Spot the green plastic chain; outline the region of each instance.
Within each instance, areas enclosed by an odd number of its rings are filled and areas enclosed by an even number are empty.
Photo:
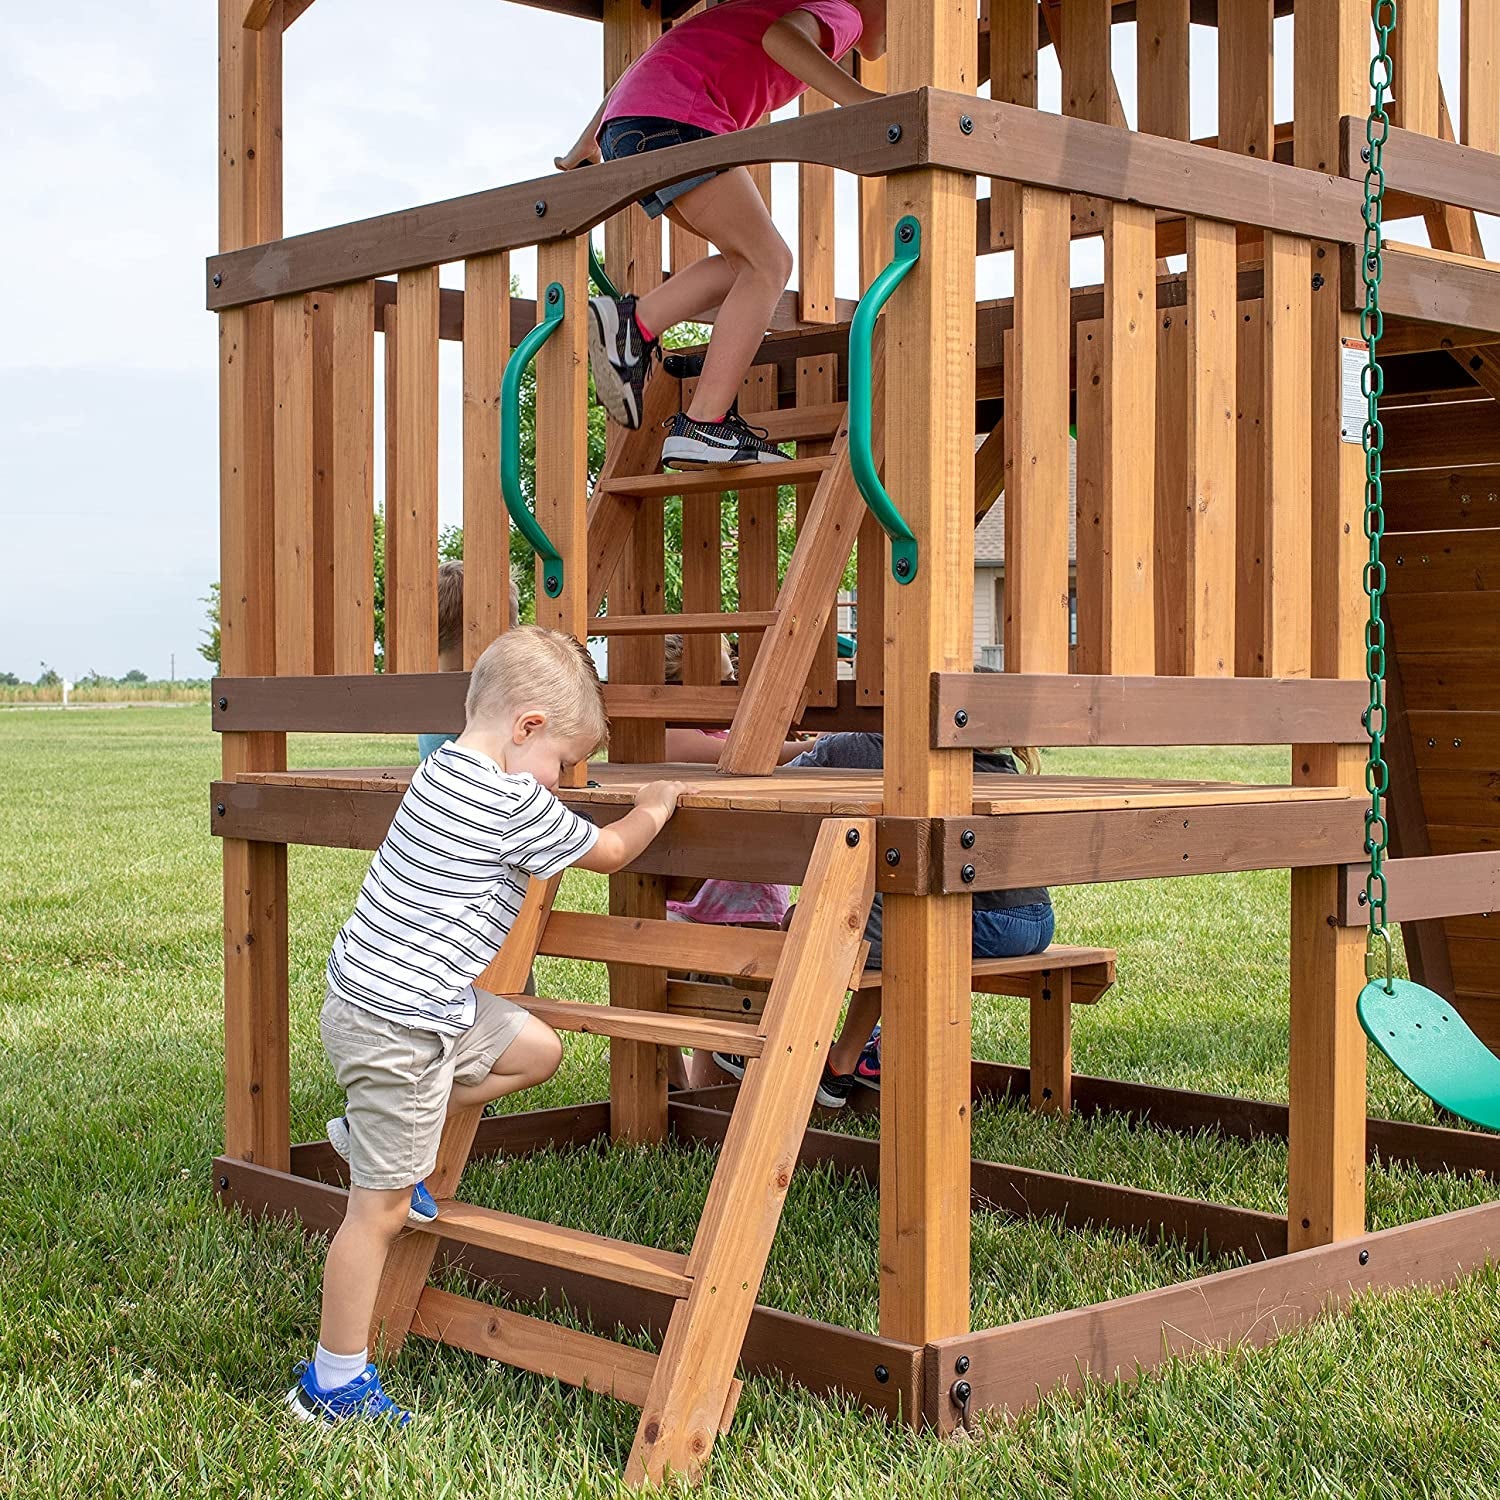
[[[1387,883],[1383,870],[1389,831],[1382,804],[1389,787],[1389,774],[1382,747],[1388,724],[1385,698],[1386,636],[1381,607],[1387,580],[1380,549],[1385,528],[1382,479],[1384,435],[1379,409],[1384,377],[1377,355],[1383,331],[1380,291],[1383,272],[1382,219],[1385,181],[1382,157],[1390,126],[1385,100],[1392,78],[1390,42],[1397,23],[1397,0],[1379,0],[1373,14],[1379,44],[1369,71],[1373,100],[1367,121],[1363,209],[1364,233],[1362,260],[1364,303],[1361,313],[1361,333],[1367,344],[1367,360],[1360,382],[1368,406],[1362,439],[1366,468],[1364,531],[1370,546],[1363,581],[1370,605],[1366,631],[1366,664],[1370,695],[1363,720],[1370,740],[1365,782],[1372,803],[1365,815],[1366,847],[1371,865],[1365,883],[1369,929],[1365,963],[1367,980],[1383,979],[1386,993],[1392,993],[1392,944],[1386,915]]]

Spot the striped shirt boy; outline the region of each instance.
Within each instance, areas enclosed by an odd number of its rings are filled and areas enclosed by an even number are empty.
[[[568,809],[530,775],[510,775],[485,754],[450,742],[433,753],[416,770],[387,835],[372,860],[353,912],[335,939],[326,969],[329,989],[353,1005],[402,1026],[456,1037],[475,1023],[474,984],[516,922],[529,876],[548,877],[578,861],[598,839],[598,827]]]

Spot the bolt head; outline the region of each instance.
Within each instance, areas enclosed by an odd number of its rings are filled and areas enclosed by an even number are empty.
[[[1371,155],[1370,148],[1367,146],[1360,149],[1360,160],[1368,165]]]
[[[908,223],[903,223],[899,226],[898,233],[898,237],[901,243],[908,244],[913,240],[915,231],[912,225]]]
[[[895,565],[895,570],[898,576],[905,577],[910,574],[910,562],[904,558],[898,560]]]
[[[965,1380],[959,1380],[952,1388],[951,1394],[954,1401],[961,1405],[965,1404],[971,1399],[972,1393],[970,1383]]]
[[[889,1372],[886,1366],[882,1365],[875,1366],[874,1373],[877,1382],[884,1384],[889,1380]]]
[[[885,861],[888,865],[893,867],[899,865],[901,859],[901,855],[899,850],[895,848],[888,848],[885,852]]]
[[[891,143],[895,143],[901,139],[902,129],[899,124],[892,124],[887,129],[887,140]]]
[[[547,205],[545,200],[537,200],[534,205],[534,209],[535,215],[539,218],[544,216],[547,210]]]
[[[857,846],[860,842],[860,831],[852,828],[846,831],[846,845],[852,848]]]
[[[213,285],[217,288],[222,286],[223,278],[221,273],[216,272],[213,274],[212,281]]]
[[[960,709],[954,712],[954,722],[956,726],[961,728],[966,726],[969,720],[969,717],[966,710]]]
[[[1358,1259],[1361,1266],[1368,1264],[1369,1258],[1369,1251],[1365,1249],[1360,1251]]]
[[[227,1176],[220,1175],[217,1180],[218,1188],[222,1191],[227,1191],[229,1184]]]
[[[228,704],[228,700],[226,696],[220,696],[217,701],[217,705],[220,711],[224,711],[227,710]]]
[[[224,816],[226,812],[226,805],[222,802],[216,803],[216,814],[220,816]]]
[[[974,127],[974,123],[971,117],[967,115],[960,115],[959,126],[962,133],[966,135],[972,134]]]
[[[549,305],[556,305],[560,297],[560,292],[558,287],[554,285],[548,287],[546,298]]]
[[[976,870],[974,865],[966,863],[961,868],[961,878],[964,883],[972,883],[976,878]]]
[[[966,1355],[960,1355],[956,1361],[955,1366],[955,1370],[957,1374],[962,1375],[966,1374],[970,1367],[970,1358]]]
[[[545,588],[549,591],[553,591],[559,588],[559,579],[555,576],[548,576],[545,580]]]
[[[975,843],[976,835],[972,829],[966,829],[962,831],[960,840],[961,844],[964,849],[971,849]]]

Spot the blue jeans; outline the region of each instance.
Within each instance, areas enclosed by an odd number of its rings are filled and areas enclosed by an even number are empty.
[[[657,117],[620,117],[606,122],[598,135],[602,160],[610,161],[707,138],[714,133],[702,127]],[[708,172],[661,188],[638,201],[651,219],[661,218],[669,203],[719,174]]]
[[[976,958],[999,958],[1024,956],[1042,952],[1051,944],[1055,928],[1055,913],[1050,903],[1042,902],[998,910],[977,909],[973,912],[972,955]],[[867,967],[877,969],[882,968],[883,908],[878,898],[872,907],[864,935],[870,946]]]

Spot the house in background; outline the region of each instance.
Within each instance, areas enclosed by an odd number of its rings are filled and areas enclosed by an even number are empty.
[[[978,525],[975,532],[974,641],[975,665],[998,670],[1004,666],[1004,645],[1005,495],[1003,491]],[[1077,645],[1077,540],[1076,443],[1070,441],[1068,508],[1069,599],[1070,605],[1070,645]]]

